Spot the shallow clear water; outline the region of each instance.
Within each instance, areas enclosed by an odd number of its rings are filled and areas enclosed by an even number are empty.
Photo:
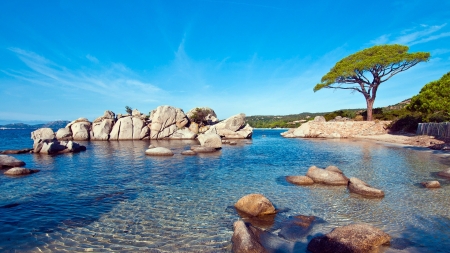
[[[382,250],[386,252],[450,252],[450,181],[439,179],[443,188],[432,190],[421,188],[419,182],[438,178],[435,173],[448,167],[448,158],[442,158],[431,153],[403,147],[383,145],[372,142],[347,140],[289,139],[281,138],[279,130],[256,130],[252,140],[242,140],[235,146],[224,146],[220,153],[194,156],[182,156],[180,152],[197,143],[193,141],[151,141],[152,145],[172,148],[174,157],[150,157],[143,154],[150,141],[81,142],[88,147],[86,152],[53,156],[27,154],[13,155],[27,163],[26,168],[41,169],[38,174],[15,178],[0,174],[0,251],[23,252],[127,251],[166,252],[231,252],[232,223],[239,218],[232,205],[242,196],[252,193],[262,193],[279,209],[286,210],[277,216],[277,220],[296,215],[314,215],[327,221],[314,227],[307,237],[297,243],[285,242],[292,248],[283,248],[282,252],[303,252],[312,235],[328,232],[335,227],[356,222],[367,222],[390,234],[394,239],[392,247]],[[345,187],[310,186],[303,187],[287,184],[283,178],[287,175],[304,175],[311,165],[322,167],[335,164],[348,176],[355,176],[384,191],[387,195],[383,200],[365,199],[349,193]],[[0,150],[24,148],[32,145],[28,132],[21,130],[0,130]]]

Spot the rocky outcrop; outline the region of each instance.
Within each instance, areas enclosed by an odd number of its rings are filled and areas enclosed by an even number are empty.
[[[210,127],[205,133],[215,133],[219,135],[224,138],[231,139],[242,139],[251,138],[253,133],[253,128],[249,125],[245,123],[245,114],[241,113],[233,116],[215,125]]]
[[[385,134],[388,132],[387,127],[390,123],[390,121],[356,121],[334,122],[311,121],[309,122],[303,123],[300,127],[293,130],[289,130],[288,132],[281,133],[282,136],[288,138],[346,138],[356,136],[377,135],[381,134]]]
[[[348,186],[349,191],[363,196],[377,198],[383,198],[385,195],[383,191],[372,187],[363,181],[357,178],[353,177],[349,179]]]
[[[250,225],[245,224],[241,219],[233,224],[233,230],[234,230],[232,238],[232,245],[233,243],[232,251],[235,253],[263,253],[267,252],[260,242],[256,232],[257,228]]]
[[[316,183],[324,184],[329,185],[347,185],[348,183],[348,178],[346,177],[341,173],[333,171],[317,168],[319,167],[313,166],[308,169],[306,176],[309,177]]]
[[[273,205],[266,197],[261,194],[250,194],[245,196],[238,200],[235,204],[235,208],[239,211],[243,212],[251,216],[260,216],[274,214],[276,213],[275,207]]]
[[[211,133],[207,133],[209,134],[202,134],[198,136],[198,139],[201,145],[201,146],[208,147],[217,148],[221,148],[222,146],[222,141],[219,135],[217,134]]]
[[[114,112],[110,111],[106,110],[108,111],[105,111],[103,116],[99,117],[93,121],[92,126],[92,128],[90,134],[90,139],[93,140],[109,140],[111,132],[115,123],[115,116]]]
[[[3,173],[6,175],[13,176],[18,176],[27,175],[38,172],[41,170],[28,169],[20,167],[15,167],[10,169],[9,169]]]
[[[32,132],[31,133],[31,139],[33,139],[35,141],[40,139],[45,140],[53,140],[55,137],[55,135],[52,129],[50,128],[41,128],[36,130]]]
[[[216,114],[213,109],[212,109],[208,107],[197,107],[192,109],[186,114],[189,119],[190,123],[195,123],[199,125],[213,125],[219,122],[219,121]]]
[[[157,147],[155,148],[147,149],[145,152],[146,155],[153,156],[173,156],[174,154],[170,149],[162,147]]]
[[[61,140],[73,140],[72,133],[70,128],[60,128],[56,133],[56,139]]]
[[[151,112],[150,118],[151,122],[150,133],[150,139],[161,139],[169,137],[174,134],[177,130],[182,128],[187,125],[189,121],[187,117],[184,113],[182,109],[177,108],[170,106],[160,106]]]
[[[80,118],[74,121],[73,121],[66,126],[67,129],[68,127],[71,131],[73,140],[82,141],[84,141],[89,140],[90,136],[91,124],[91,122],[85,118]]]
[[[169,139],[173,139],[186,140],[195,139],[197,136],[197,134],[191,131],[187,128],[182,128],[184,129],[179,129],[169,137]]]
[[[4,155],[0,155],[0,168],[14,167],[18,167],[25,166],[25,162],[19,160],[12,156]]]
[[[352,224],[345,226],[336,228],[326,235],[313,238],[308,245],[307,249],[314,253],[361,253],[372,252],[382,245],[390,243],[391,237],[386,233],[379,229],[367,224]]]
[[[424,182],[421,182],[421,185],[426,188],[440,188],[441,186],[439,182],[440,181],[428,181]]]
[[[135,109],[131,115],[123,116],[117,120],[112,129],[110,133],[110,140],[140,140],[145,138],[149,136],[150,131],[146,123],[145,118],[139,111]]]
[[[76,153],[87,150],[86,149],[86,147],[78,144],[78,143],[71,141],[59,141],[55,139],[53,140],[39,140],[33,144],[33,152],[35,153],[46,154],[53,154],[72,153]]]
[[[293,184],[300,185],[310,185],[314,184],[314,182],[310,177],[306,176],[286,176],[286,181]]]

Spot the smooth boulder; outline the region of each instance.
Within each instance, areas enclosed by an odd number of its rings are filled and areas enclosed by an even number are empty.
[[[5,167],[18,167],[25,166],[25,162],[19,160],[12,156],[4,155],[0,155],[0,168]]]
[[[274,214],[276,213],[275,207],[273,205],[266,197],[261,194],[250,194],[245,196],[240,199],[235,203],[235,207],[237,210],[245,213],[252,216],[260,216]]]
[[[257,233],[257,229],[251,226],[246,224],[240,219],[233,224],[233,230],[234,230],[232,238],[232,251],[235,253],[263,253],[267,252],[260,242]]]
[[[147,149],[145,152],[146,155],[153,156],[173,156],[174,154],[170,149],[162,147],[154,147],[156,148]]]
[[[298,185],[310,185],[314,184],[314,182],[310,177],[306,176],[287,176],[285,177],[287,182]]]
[[[222,146],[222,142],[221,137],[217,134],[211,133],[207,133],[209,134],[200,134],[198,137],[199,143],[200,141],[201,146],[208,147],[217,148],[221,148]]]
[[[41,170],[36,170],[28,169],[20,167],[14,167],[10,169],[9,169],[3,173],[6,175],[13,176],[17,176],[26,175],[38,172]]]
[[[363,181],[357,178],[353,177],[349,179],[348,188],[350,192],[358,194],[364,196],[368,197],[383,198],[385,195],[383,191],[372,187]]]
[[[310,177],[315,183],[319,183],[329,185],[347,185],[348,183],[348,178],[343,175],[343,174],[333,171],[322,169],[315,166],[313,166],[308,169],[306,176]]]
[[[314,253],[361,253],[374,252],[379,246],[388,244],[390,243],[391,237],[386,233],[379,229],[367,224],[353,224],[336,228],[326,235],[313,238],[309,243],[307,249]]]
[[[40,140],[38,139],[47,140],[51,140],[55,138],[55,134],[51,128],[41,128],[36,130],[32,132],[31,133],[31,139],[33,139],[33,141]]]
[[[73,139],[71,130],[69,129],[71,128],[60,128],[56,133],[56,139],[61,140],[71,140]]]
[[[428,181],[424,182],[421,182],[421,185],[426,188],[440,188],[441,186],[439,182],[440,181]]]

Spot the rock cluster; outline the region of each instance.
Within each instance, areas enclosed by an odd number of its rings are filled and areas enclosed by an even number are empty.
[[[324,221],[318,217],[301,215],[288,218],[278,224],[274,225],[276,211],[272,204],[267,198],[260,194],[251,194],[243,197],[236,202],[235,207],[242,219],[233,223],[232,248],[233,252],[247,253],[260,252],[277,252],[282,249],[301,241],[302,243],[311,231],[313,226],[318,223],[323,223]],[[328,234],[316,236],[310,240],[307,249],[311,252],[324,252],[353,253],[374,252],[381,245],[389,244],[391,239],[389,235],[379,229],[367,224],[352,224],[345,226],[336,228]],[[267,220],[273,221],[268,223]],[[262,228],[261,225],[267,228]],[[278,229],[271,229],[275,227]]]
[[[105,111],[103,116],[98,117],[92,122],[85,118],[80,118],[71,122],[64,128],[59,129],[55,135],[51,129],[40,130],[31,138],[44,140],[56,138],[65,141],[74,140],[78,141],[97,140],[131,140],[154,139],[196,139],[197,135],[205,133],[212,134],[216,134],[221,138],[239,139],[251,138],[253,130],[249,125],[245,123],[245,114],[241,114],[235,115],[221,122],[217,119],[217,115],[211,108],[205,107],[194,108],[186,115],[182,109],[166,105],[158,107],[150,112],[149,117],[134,109],[131,114],[116,114],[111,111]]]
[[[55,138],[56,135],[51,128],[41,128],[31,133],[31,138],[34,140],[32,152],[34,153],[49,154],[74,153],[85,151],[86,147],[79,144],[69,139],[81,138],[82,135],[80,134],[73,138],[65,138],[66,140],[62,140],[60,141]],[[72,126],[76,124],[78,128],[81,129],[81,125],[86,121],[73,122]]]
[[[303,123],[299,128],[291,129],[286,132],[281,133],[282,136],[288,138],[346,138],[354,136],[358,136],[375,135],[384,134],[388,133],[387,126],[391,121],[331,121],[327,122],[322,119],[318,119],[317,118],[313,121]]]
[[[12,176],[19,176],[26,175],[34,173],[39,172],[39,170],[33,169],[28,169],[21,167],[26,165],[24,161],[19,160],[12,156],[6,155],[0,155],[0,169],[7,169],[4,173],[5,175]]]

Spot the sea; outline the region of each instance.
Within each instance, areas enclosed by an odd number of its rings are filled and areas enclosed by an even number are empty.
[[[255,129],[252,139],[237,140],[237,146],[225,145],[216,153],[184,156],[180,153],[199,143],[194,140],[91,141],[78,143],[86,146],[87,150],[81,153],[56,155],[26,154],[12,155],[26,163],[26,168],[39,169],[38,173],[26,176],[12,177],[0,174],[0,252],[232,252],[233,223],[241,218],[233,206],[242,197],[248,194],[259,193],[267,197],[279,211],[272,227],[265,227],[266,231],[276,237],[284,220],[299,215],[312,215],[323,221],[314,226],[307,234],[295,239],[278,238],[271,252],[307,252],[306,247],[311,238],[328,233],[334,228],[354,223],[366,223],[381,229],[392,236],[391,246],[382,248],[380,252],[450,252],[450,181],[437,177],[437,172],[450,167],[449,157],[432,150],[353,139],[290,139],[279,136],[284,130]],[[338,166],[348,177],[356,177],[385,192],[384,199],[368,199],[348,192],[345,186],[298,186],[286,183],[285,175],[305,175],[309,167],[313,165],[324,168],[330,165]],[[31,148],[30,130],[18,129],[0,129],[0,150]],[[152,157],[144,155],[149,144],[169,148],[176,154],[171,157]],[[440,189],[424,189],[419,182],[438,179],[441,183]]]

